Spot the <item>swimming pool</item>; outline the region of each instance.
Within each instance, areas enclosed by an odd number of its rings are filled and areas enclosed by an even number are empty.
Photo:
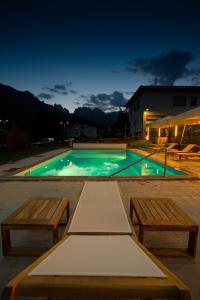
[[[144,157],[136,153],[131,151],[125,150],[71,150],[61,155],[57,156],[52,159],[35,166],[27,170],[22,173],[17,174],[17,176],[87,176],[109,176],[119,170]],[[120,172],[115,176],[163,176],[164,172],[164,167],[162,164],[149,159],[144,159],[144,160],[129,168]],[[185,175],[185,173],[174,169],[170,167],[167,167],[166,175],[168,176]]]

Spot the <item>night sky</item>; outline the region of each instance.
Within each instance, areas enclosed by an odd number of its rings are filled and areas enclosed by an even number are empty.
[[[200,85],[200,0],[129,0],[118,1],[108,0],[89,1],[63,0],[25,0],[0,2],[0,82],[21,90],[28,90],[41,100],[50,104],[59,103],[71,111],[78,106],[86,105],[91,108],[98,107],[106,111],[114,110],[126,102],[141,84],[184,85]]]

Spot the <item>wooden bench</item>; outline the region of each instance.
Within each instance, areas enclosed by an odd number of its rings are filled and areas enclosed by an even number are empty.
[[[189,253],[192,257],[196,255],[196,248],[197,244],[198,230],[199,226],[180,208],[169,198],[135,198],[131,198],[130,205],[130,216],[132,220],[132,211],[134,210],[138,219],[139,223],[139,241],[144,244],[144,231],[185,231],[189,232],[189,236],[188,245],[187,249],[167,248],[151,248],[151,251],[155,254],[161,256],[188,256]]]
[[[38,197],[36,198],[31,198],[27,201],[19,208],[13,213],[4,220],[1,225],[2,239],[3,255],[22,255],[29,256],[41,254],[46,249],[42,248],[24,247],[11,247],[10,230],[48,230],[52,231],[53,235],[53,244],[58,243],[58,226],[63,215],[66,210],[66,216],[67,222],[69,217],[69,202],[66,198]]]

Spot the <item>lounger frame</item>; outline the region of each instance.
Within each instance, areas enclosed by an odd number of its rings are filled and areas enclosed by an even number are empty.
[[[185,157],[187,159],[190,157],[200,157],[200,152],[178,152],[174,154],[177,156],[179,156],[179,160],[183,157]]]
[[[189,144],[181,150],[173,149],[169,149],[167,152],[167,154],[171,155],[170,154],[174,155],[177,154],[182,154],[187,153],[189,152],[197,146],[196,144]]]
[[[51,298],[58,297],[72,298],[74,297],[91,299],[95,297],[101,299],[108,297],[113,299],[120,298],[136,298],[148,300],[156,298],[163,299],[169,298],[179,300],[191,300],[190,294],[188,288],[171,272],[158,260],[142,245],[132,236],[133,239],[151,260],[167,275],[167,278],[157,278],[121,277],[111,277],[71,276],[28,276],[29,273],[58,247],[63,241],[61,241],[44,254],[7,284],[3,291],[2,300],[13,300],[17,298],[26,296],[37,297],[47,297]],[[67,235],[64,240],[68,238]]]

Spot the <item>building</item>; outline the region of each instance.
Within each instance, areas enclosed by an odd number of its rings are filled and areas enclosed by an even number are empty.
[[[132,136],[139,137],[145,137],[147,134],[146,129],[148,124],[159,119],[163,117],[169,116],[173,116],[184,112],[194,108],[200,106],[200,86],[140,86],[131,98],[126,105],[129,113],[130,131]]]
[[[89,125],[82,123],[75,123],[75,124],[70,125],[67,131],[69,137],[71,137],[75,138],[79,140],[80,138],[93,139],[97,138],[97,127]]]

